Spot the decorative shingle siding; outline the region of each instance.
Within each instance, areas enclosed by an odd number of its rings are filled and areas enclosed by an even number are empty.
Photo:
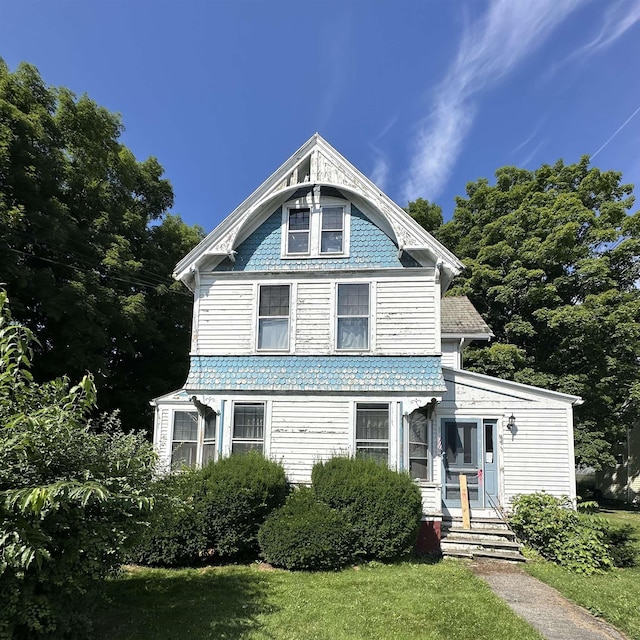
[[[384,232],[370,221],[365,215],[352,205],[351,212],[350,248],[348,257],[323,257],[300,259],[281,259],[281,237],[282,209],[278,208],[264,223],[236,248],[235,263],[226,257],[214,270],[232,272],[239,271],[307,270],[328,269],[385,268],[419,267],[418,263],[406,253],[398,260],[398,247]]]
[[[284,391],[307,392],[325,391],[334,392],[401,392],[405,393],[438,392],[446,390],[442,375],[439,357],[432,356],[253,356],[192,356],[190,370],[185,386],[187,390],[206,390],[210,392],[231,391]]]

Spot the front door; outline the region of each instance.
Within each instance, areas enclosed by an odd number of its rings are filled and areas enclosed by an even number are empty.
[[[496,437],[497,425],[495,421],[442,419],[443,505],[450,508],[460,508],[460,474],[466,475],[470,507],[475,508],[490,507],[497,502],[498,485],[497,470],[497,442]]]

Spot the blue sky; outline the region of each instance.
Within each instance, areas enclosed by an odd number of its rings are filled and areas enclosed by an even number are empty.
[[[623,172],[624,180],[640,185],[640,0],[449,0],[343,0],[252,1],[74,0],[0,0],[0,54],[13,70],[21,60],[35,64],[48,84],[70,88],[121,114],[126,129],[123,140],[140,159],[157,156],[175,190],[175,212],[210,231],[316,130],[400,205],[421,196],[441,204],[446,218],[452,216],[455,195],[464,195],[466,183],[483,176],[491,179],[496,168],[511,164],[533,169],[561,158],[570,164],[586,153],[594,156],[593,165]]]

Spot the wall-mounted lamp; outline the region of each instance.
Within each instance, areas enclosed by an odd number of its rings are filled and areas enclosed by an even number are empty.
[[[507,425],[507,429],[513,433],[516,427],[516,421],[515,417],[512,413],[511,415],[508,419]]]

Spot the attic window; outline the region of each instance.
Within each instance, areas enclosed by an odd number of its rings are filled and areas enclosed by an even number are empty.
[[[287,249],[287,254],[309,254],[310,217],[310,208],[289,209],[288,222]]]
[[[282,258],[288,258],[348,257],[350,205],[345,199],[321,197],[311,192],[306,196],[289,202],[283,208],[283,230]]]

